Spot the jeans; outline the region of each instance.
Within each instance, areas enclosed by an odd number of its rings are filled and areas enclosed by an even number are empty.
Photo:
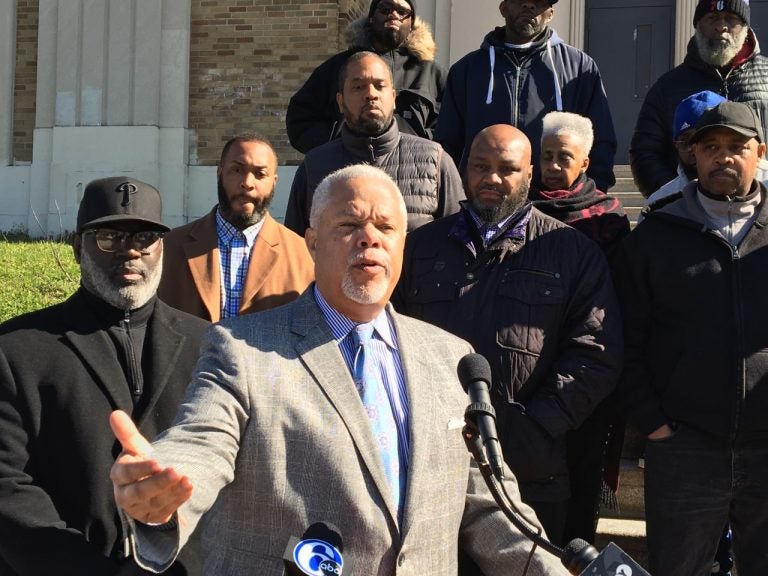
[[[724,526],[730,520],[733,536],[733,549],[739,576],[765,576],[768,572],[768,441],[729,444],[680,424],[670,438],[646,442],[645,467],[645,489],[646,521],[650,573],[656,576],[708,576],[711,572],[713,561]]]

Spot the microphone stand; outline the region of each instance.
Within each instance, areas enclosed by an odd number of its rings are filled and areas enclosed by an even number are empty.
[[[498,506],[515,527],[534,543],[558,558],[562,558],[563,550],[542,537],[539,529],[533,529],[530,523],[514,505],[505,488],[496,478],[486,457],[483,448],[478,428],[469,418],[465,418],[465,425],[461,432],[468,449],[477,464],[483,478]]]

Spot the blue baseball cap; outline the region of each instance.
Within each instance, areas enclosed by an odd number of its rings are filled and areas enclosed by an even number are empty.
[[[677,140],[684,131],[694,127],[703,113],[708,109],[715,107],[727,99],[714,92],[708,90],[695,93],[682,100],[676,108],[673,123],[673,139]]]

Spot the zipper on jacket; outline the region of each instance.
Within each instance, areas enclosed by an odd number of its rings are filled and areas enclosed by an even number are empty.
[[[735,333],[737,340],[737,351],[736,358],[738,362],[737,373],[737,400],[735,408],[734,423],[732,430],[732,442],[736,441],[741,425],[741,421],[744,404],[746,397],[746,374],[745,376],[746,365],[744,337],[743,312],[741,299],[734,297],[734,312],[737,322]],[[740,272],[740,254],[737,246],[731,246],[731,257],[733,269],[733,285],[734,295],[739,294],[741,289]]]
[[[734,367],[736,369],[737,393],[730,438],[732,445],[736,441],[741,425],[741,420],[744,402],[746,398],[746,381],[745,370],[746,360],[744,356],[745,346],[743,340],[743,312],[740,299],[733,297],[733,311],[736,322],[734,333],[736,340],[735,360],[739,365]],[[732,270],[732,289],[734,295],[738,294],[741,286],[740,277],[740,255],[738,247],[731,245],[721,234],[707,233],[730,250]]]
[[[367,147],[369,152],[371,164],[375,166],[376,164],[375,152],[374,147],[371,140],[369,138],[369,142]]]
[[[135,352],[134,344],[131,331],[131,325],[130,310],[124,310],[124,320],[123,320],[126,333],[126,355],[128,375],[130,379],[129,383],[131,387],[134,404],[139,400],[143,392],[143,380],[140,366],[137,366],[137,356]]]

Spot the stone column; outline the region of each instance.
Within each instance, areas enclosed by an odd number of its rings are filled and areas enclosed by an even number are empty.
[[[31,233],[42,228],[48,235],[72,229],[83,188],[91,179],[116,174],[130,175],[158,186],[164,198],[164,212],[171,225],[180,224],[183,218],[186,181],[190,11],[190,0],[40,0],[37,110],[30,204],[29,227]]]
[[[0,166],[7,166],[12,164],[13,138],[13,121],[14,79],[16,46],[16,2],[12,0],[0,0]]]

